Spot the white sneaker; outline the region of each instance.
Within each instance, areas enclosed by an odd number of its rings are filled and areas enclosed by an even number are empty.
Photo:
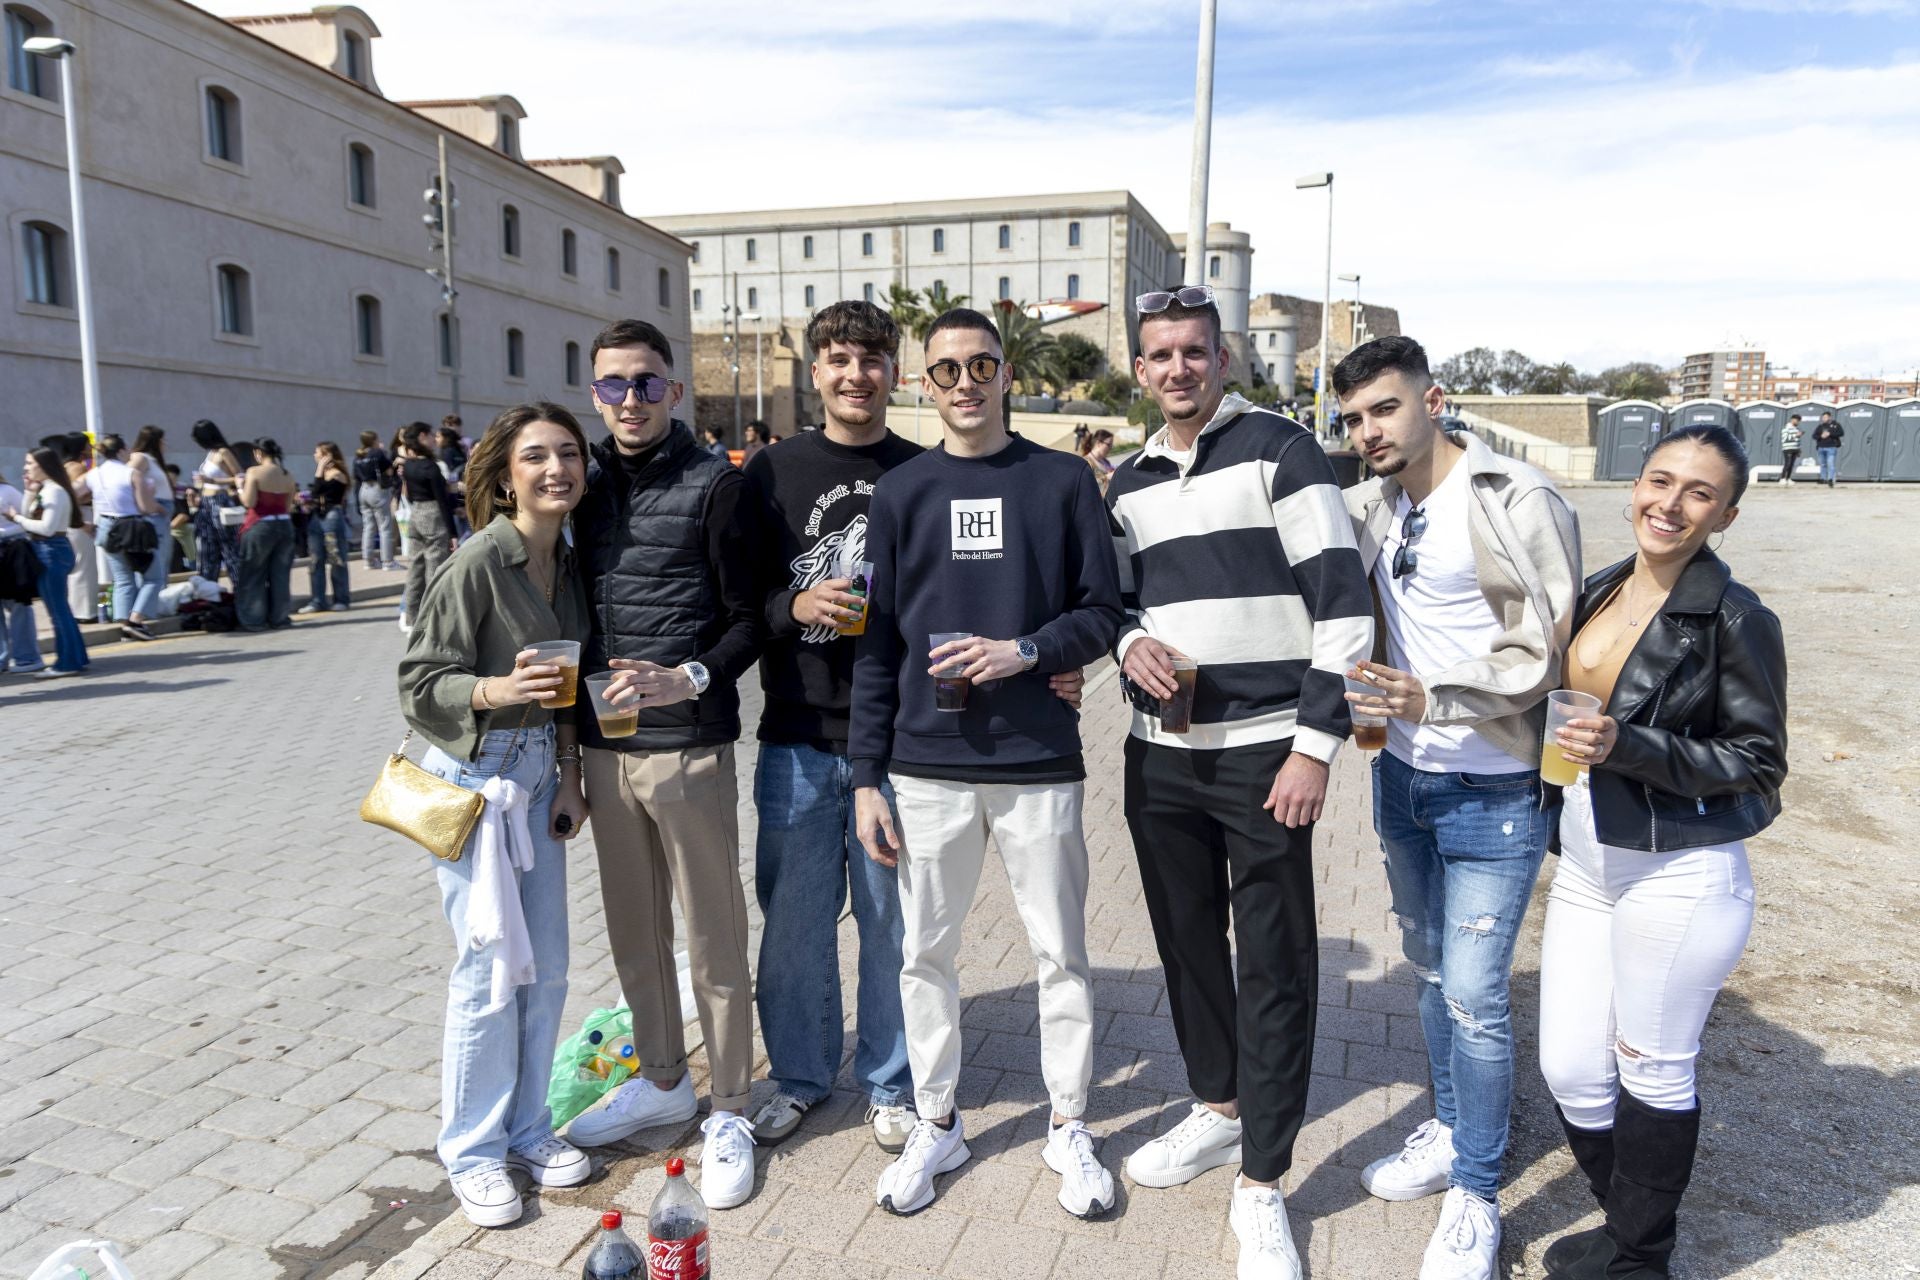
[[[543,1187],[556,1188],[577,1186],[587,1181],[592,1171],[591,1160],[587,1155],[558,1137],[550,1134],[534,1144],[509,1150],[506,1163],[510,1166],[526,1172],[535,1184]]]
[[[1082,1219],[1096,1219],[1112,1208],[1115,1200],[1113,1180],[1094,1152],[1092,1135],[1083,1122],[1075,1118],[1051,1129],[1042,1153],[1046,1165],[1063,1178],[1058,1201],[1069,1214]]]
[[[1418,1280],[1493,1280],[1501,1232],[1498,1207],[1455,1185],[1449,1189],[1443,1203],[1439,1221],[1423,1257]]]
[[[1241,1121],[1222,1116],[1204,1104],[1195,1101],[1188,1117],[1167,1133],[1141,1146],[1125,1161],[1124,1170],[1131,1180],[1146,1187],[1166,1188],[1184,1184],[1207,1170],[1241,1160]]]
[[[1361,1176],[1362,1183],[1373,1196],[1390,1201],[1414,1200],[1445,1191],[1448,1187],[1454,1156],[1451,1130],[1431,1118],[1414,1130],[1396,1155],[1374,1161],[1365,1167]]]
[[[450,1178],[451,1184],[465,1214],[474,1225],[482,1227],[502,1227],[517,1221],[522,1213],[522,1200],[506,1169],[499,1165],[492,1165]]]
[[[902,1152],[914,1124],[914,1118],[905,1104],[888,1105],[870,1104],[866,1113],[867,1122],[871,1124],[876,1143],[883,1150],[894,1153]]]
[[[716,1110],[701,1126],[705,1139],[702,1149],[700,1195],[708,1208],[716,1210],[735,1207],[749,1199],[753,1193],[755,1170],[753,1124],[736,1112]]]
[[[955,1112],[951,1129],[943,1129],[925,1117],[917,1120],[905,1144],[902,1154],[882,1171],[876,1183],[876,1203],[890,1212],[902,1216],[913,1214],[929,1205],[935,1199],[933,1177],[957,1169],[971,1157],[965,1142],[961,1117]]]
[[[1239,1244],[1236,1280],[1301,1280],[1302,1270],[1288,1222],[1282,1193],[1276,1188],[1246,1185],[1236,1177],[1231,1199],[1230,1223]]]
[[[617,1141],[647,1128],[688,1121],[696,1114],[697,1102],[689,1077],[685,1075],[670,1089],[663,1090],[644,1078],[631,1079],[612,1092],[604,1105],[586,1111],[574,1119],[568,1129],[568,1138],[575,1146],[594,1147]]]

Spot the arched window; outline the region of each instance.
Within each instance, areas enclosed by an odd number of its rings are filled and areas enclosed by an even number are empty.
[[[943,298],[946,293],[946,287],[943,279],[935,279],[929,291],[931,298]]]
[[[243,161],[240,102],[230,90],[216,86],[208,86],[205,91],[207,153],[210,157],[238,165]]]
[[[506,332],[506,376],[510,378],[525,378],[524,334],[517,328],[509,328]]]
[[[811,234],[803,236],[803,259],[812,259],[814,256],[814,238]]]
[[[604,203],[617,208],[620,204],[619,175],[611,172],[604,172],[602,184],[603,189],[602,198]]]
[[[502,206],[501,238],[501,251],[506,256],[516,258],[521,257],[519,212],[513,204],[507,204]]]
[[[564,370],[565,384],[572,387],[579,387],[581,379],[581,348],[577,342],[570,341],[565,344],[564,357]]]
[[[875,286],[870,282],[863,284],[862,291],[863,300],[869,304],[873,303],[875,295]]]
[[[25,301],[42,306],[69,307],[73,305],[67,234],[60,227],[40,220],[23,224],[23,279],[25,286]]]
[[[1011,295],[1010,288],[1010,278],[1006,276],[1000,276],[997,283],[997,295],[1000,300],[1010,300]]]
[[[438,365],[441,370],[450,370],[457,367],[457,353],[456,331],[452,316],[443,311],[436,316],[436,346]]]
[[[383,353],[381,306],[379,300],[371,295],[362,294],[355,297],[356,353],[364,357],[380,357]]]
[[[1068,247],[1081,247],[1081,223],[1077,221],[1070,221],[1068,227]]]
[[[228,263],[217,268],[217,309],[219,332],[225,335],[242,336],[252,335],[254,329],[251,299],[250,273],[240,266]]]
[[[561,244],[561,268],[564,275],[571,277],[577,276],[578,270],[577,238],[573,230],[567,229],[562,231]]]
[[[1069,300],[1078,299],[1080,295],[1080,278],[1078,274],[1069,274],[1067,278],[1067,296]]]
[[[998,227],[998,248],[1002,250],[1011,249],[1010,225],[1002,223]]]
[[[747,308],[750,310],[757,310],[759,304],[757,287],[749,287],[747,291]]]
[[[872,232],[863,232],[861,242],[861,251],[863,256],[872,256],[874,251],[874,240]]]
[[[7,60],[7,84],[16,91],[49,100],[57,99],[57,76],[52,63],[26,51],[24,45],[27,40],[53,34],[51,23],[36,12],[20,6],[9,5],[4,8],[4,32]]]
[[[1210,278],[1218,278],[1221,273],[1221,259],[1220,255],[1210,255],[1208,273]]]
[[[662,267],[657,270],[657,288],[658,304],[661,308],[670,310],[672,305],[672,277],[668,268]]]
[[[349,197],[351,204],[370,209],[376,205],[377,198],[375,160],[373,151],[366,144],[354,143],[349,146]]]
[[[944,228],[934,228],[932,242],[932,252],[937,253],[944,253],[946,249]]]
[[[366,84],[366,45],[364,39],[357,33],[349,31],[342,34],[342,68],[345,75],[356,82]]]
[[[748,238],[745,243],[745,255],[747,261],[757,261],[757,244],[755,238]]]
[[[815,286],[811,285],[804,286],[804,305],[811,311],[815,306]]]
[[[617,248],[609,247],[606,252],[606,286],[609,291],[618,293],[622,286],[620,254]]]
[[[703,310],[703,295],[701,289],[697,288],[692,290],[692,309],[697,312]]]
[[[498,116],[498,148],[504,155],[517,156],[517,120],[511,114],[501,113]]]

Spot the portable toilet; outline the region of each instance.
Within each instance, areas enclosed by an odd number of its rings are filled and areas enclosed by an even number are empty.
[[[1780,433],[1789,415],[1786,406],[1776,401],[1758,401],[1742,405],[1736,411],[1736,430],[1747,450],[1751,474],[1753,469],[1763,466],[1777,467],[1781,462]]]
[[[1662,433],[1665,412],[1657,405],[1643,400],[1626,400],[1607,406],[1599,415],[1595,470],[1595,480],[1632,480],[1639,475],[1644,457]]]
[[[1815,478],[1819,474],[1812,439],[1813,431],[1823,413],[1832,412],[1835,406],[1821,401],[1802,401],[1788,405],[1788,416],[1800,414],[1802,434],[1800,462],[1795,472],[1795,478]],[[1777,468],[1782,458],[1777,436],[1774,443],[1773,463]]]
[[[1669,432],[1688,426],[1716,425],[1738,431],[1738,416],[1734,406],[1726,401],[1714,399],[1703,399],[1685,402],[1669,411],[1665,430]]]
[[[1875,479],[1891,481],[1920,481],[1920,399],[1907,399],[1886,405],[1886,427],[1880,464]]]
[[[1855,400],[1841,404],[1834,411],[1835,420],[1845,429],[1837,460],[1837,479],[1847,481],[1871,481],[1881,470],[1886,440],[1887,406],[1875,401]],[[1809,431],[1809,450],[1815,448]]]

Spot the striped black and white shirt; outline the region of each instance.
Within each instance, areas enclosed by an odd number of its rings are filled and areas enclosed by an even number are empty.
[[[1322,447],[1305,427],[1229,393],[1186,456],[1172,451],[1165,428],[1115,471],[1108,494],[1127,616],[1115,652],[1121,656],[1144,633],[1195,659],[1199,667],[1191,731],[1181,735],[1162,733],[1157,718],[1135,710],[1131,733],[1151,743],[1193,749],[1218,749],[1293,738],[1295,750],[1329,762],[1350,731],[1343,676],[1346,669],[1371,654],[1374,627],[1370,592],[1341,492]]]

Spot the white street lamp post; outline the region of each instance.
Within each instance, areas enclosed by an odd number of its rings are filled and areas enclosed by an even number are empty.
[[[58,37],[37,37],[26,40],[22,47],[30,54],[63,62],[64,108],[72,230],[76,305],[80,337],[85,421],[88,434],[96,440],[102,432],[101,398],[82,192],[78,123],[80,107],[74,42]]]
[[[1320,172],[1302,176],[1296,180],[1296,189],[1308,189],[1322,187],[1327,188],[1327,229],[1322,319],[1318,366],[1315,377],[1315,429],[1323,432],[1326,428],[1324,415],[1326,394],[1328,390],[1328,351],[1330,331],[1331,285],[1331,250],[1333,226],[1333,172]]]
[[[1350,349],[1359,346],[1362,327],[1360,305],[1360,274],[1343,274],[1338,277],[1341,281],[1353,284],[1354,288],[1353,304],[1350,314],[1350,334],[1349,345]]]
[[[756,311],[739,316],[741,320],[752,322],[755,326],[755,419],[764,422],[762,362],[761,356],[762,328],[762,315]]]
[[[1207,219],[1216,17],[1216,0],[1202,0],[1196,78],[1193,143],[1188,228],[1186,235],[1186,259],[1183,284],[1188,285],[1204,284],[1207,249]]]

